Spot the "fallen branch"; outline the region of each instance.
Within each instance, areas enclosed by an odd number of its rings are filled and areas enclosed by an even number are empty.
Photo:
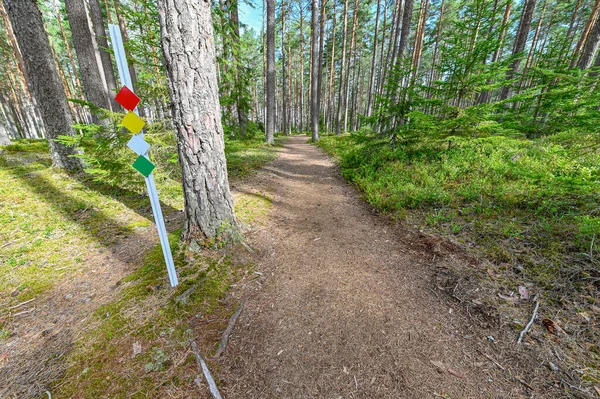
[[[240,304],[230,319],[229,323],[221,338],[217,351],[213,357],[219,357],[224,351],[229,339],[229,336],[234,328],[235,324],[243,309],[243,304]]]
[[[31,302],[35,300],[37,298],[32,298],[32,299],[22,302],[16,305],[12,306],[8,308],[10,310],[18,308]]]
[[[26,314],[33,312],[36,308],[34,306],[34,308],[16,313],[13,315],[11,316],[14,317],[15,317]]]
[[[191,341],[191,348],[195,355],[196,360],[203,373],[208,384],[212,395],[216,399],[222,399],[218,389],[214,380],[210,372],[206,363],[201,355],[195,342],[196,341]]]
[[[505,371],[506,369],[500,363],[495,360],[490,356],[484,353],[483,354],[484,356],[498,367],[502,370]]]
[[[537,315],[540,303],[539,301],[536,301],[536,305],[532,316],[529,322],[526,326],[522,331],[518,339],[517,344],[520,344],[526,334],[531,328],[534,322],[537,317]]]
[[[529,389],[529,390],[534,391],[534,388],[524,380],[520,377],[519,376],[515,376],[515,379]]]

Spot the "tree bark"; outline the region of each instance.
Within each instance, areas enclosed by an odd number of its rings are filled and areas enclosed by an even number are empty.
[[[182,168],[182,177],[184,196],[185,223],[182,235],[185,242],[196,240],[213,240],[225,233],[225,239],[234,239],[238,232],[233,203],[229,187],[224,150],[224,142],[217,82],[217,68],[210,3],[202,1],[188,0],[158,0],[158,8],[163,50],[168,79],[169,90],[172,101],[172,111],[178,145],[179,160]]]
[[[121,34],[124,44],[126,57],[128,62],[128,67],[130,74],[132,85],[134,87],[130,88],[139,95],[138,80],[136,71],[135,66],[135,61],[128,47],[129,37],[127,29],[126,22],[122,14],[121,9],[121,4],[120,0],[114,0],[114,5]],[[141,117],[145,117],[145,110],[143,106],[139,106],[138,111]]]
[[[375,25],[375,29],[373,41],[373,45],[370,77],[367,102],[367,116],[370,117],[372,112],[372,98],[375,81],[375,68],[377,55],[378,41],[378,36],[379,24],[381,5],[381,0],[377,0],[377,7]]]
[[[48,38],[43,26],[42,16],[35,0],[4,0],[5,8],[8,14],[19,47],[23,56],[25,67],[25,76],[29,83],[39,106],[49,144],[53,166],[76,171],[82,169],[79,159],[70,156],[75,154],[74,150],[54,141],[58,135],[70,135],[74,133],[71,126],[72,121],[63,86],[53,57]]]
[[[97,43],[106,82],[111,106],[113,111],[119,110],[120,106],[114,99],[117,92],[117,84],[113,66],[110,54],[108,51],[109,45],[108,45],[106,29],[99,0],[89,0],[90,14],[93,29]]]
[[[319,80],[319,46],[318,42],[319,38],[319,0],[312,0],[312,14],[311,33],[312,63],[311,67],[312,71],[311,88],[311,123],[312,141],[316,143],[319,139]]]
[[[276,73],[275,68],[275,0],[266,0],[267,18],[266,48],[267,58],[266,94],[266,142],[270,145],[274,145],[275,120],[276,112],[276,102],[275,77]]]
[[[343,29],[342,59],[340,71],[340,79],[338,95],[338,99],[336,117],[336,135],[340,135],[341,131],[341,120],[342,104],[343,102],[342,93],[344,86],[344,77],[346,58],[347,25],[348,9],[348,1],[350,0],[345,0],[344,4]]]
[[[282,22],[281,43],[282,74],[282,128],[284,135],[289,135],[288,118],[288,98],[287,96],[288,92],[286,72],[286,60],[285,37],[285,0],[282,0],[281,5],[281,18]]]
[[[597,17],[594,25],[583,47],[579,61],[577,65],[579,69],[584,70],[590,68],[594,60],[594,57],[597,51],[600,44],[600,13],[597,13]]]
[[[318,113],[317,126],[321,120],[321,110],[325,107],[322,107],[323,89],[323,81],[324,47],[325,25],[325,9],[327,0],[321,0],[321,6],[319,26],[319,37],[318,60],[318,66],[317,101]]]
[[[109,96],[101,60],[96,41],[91,28],[91,24],[85,4],[83,0],[65,0],[68,21],[71,28],[73,43],[77,57],[82,81],[86,99],[96,106],[107,109],[111,109]]]

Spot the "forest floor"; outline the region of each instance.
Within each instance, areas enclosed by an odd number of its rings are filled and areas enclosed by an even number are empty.
[[[478,262],[440,239],[416,234],[374,213],[360,198],[359,194],[341,178],[335,164],[303,137],[293,137],[286,143],[280,157],[271,163],[249,184],[253,190],[263,191],[273,202],[267,225],[249,236],[249,242],[261,254],[255,269],[261,273],[260,285],[233,291],[245,306],[224,358],[217,368],[226,397],[239,398],[290,397],[435,398],[482,398],[559,397],[566,394],[554,386],[547,365],[530,345],[516,346],[514,331],[501,331],[475,306],[467,306],[452,298],[452,287],[446,292],[439,271],[455,264],[473,265]]]
[[[36,397],[50,392],[54,398],[121,397],[211,397],[188,343],[196,341],[225,398],[312,397],[387,398],[526,398],[589,397],[575,389],[568,391],[558,383],[564,377],[539,346],[529,342],[516,346],[516,331],[502,328],[475,299],[465,298],[450,270],[481,267],[480,261],[440,238],[416,232],[377,213],[362,201],[358,192],[341,177],[337,166],[319,149],[307,143],[307,137],[295,136],[286,141],[277,159],[263,166],[258,174],[232,182],[238,215],[244,224],[248,246],[197,252],[178,250],[176,229],[170,236],[182,285],[175,290],[169,289],[154,229],[139,215],[109,198],[116,222],[105,224],[113,213],[94,196],[66,210],[68,197],[56,205],[72,222],[85,225],[94,221],[87,208],[104,217],[99,223],[113,240],[99,244],[89,239],[63,245],[62,259],[73,271],[57,277],[45,291],[21,285],[14,290],[8,277],[2,293],[2,331],[7,331],[0,341],[0,381],[8,381],[8,387],[0,386],[0,397]],[[211,356],[239,303],[245,305],[224,353],[219,357]],[[35,271],[47,264],[14,255],[5,265],[11,274],[33,264]],[[37,194],[48,195],[46,171],[20,174],[18,179],[36,179]],[[172,231],[181,220],[175,203],[169,218]],[[82,192],[89,192],[65,176],[53,177],[55,185],[64,180]],[[68,234],[69,225],[60,225],[56,239]],[[38,235],[33,218],[28,228]],[[97,233],[89,228],[86,237]]]

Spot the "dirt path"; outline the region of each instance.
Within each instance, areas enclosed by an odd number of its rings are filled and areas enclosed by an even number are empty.
[[[431,289],[431,270],[425,266],[431,256],[412,248],[385,219],[372,215],[353,189],[343,181],[333,163],[318,149],[306,143],[307,138],[298,136],[290,139],[284,147],[279,159],[268,165],[248,190],[273,199],[270,221],[267,227],[250,236],[250,242],[261,256],[255,269],[264,275],[258,282],[235,293],[245,301],[245,310],[233,334],[220,371],[225,397],[230,398],[342,398],[497,398],[520,397],[522,389],[479,352],[494,353],[484,331],[474,325],[461,310],[438,298]],[[441,370],[431,362],[442,362],[447,371]]]

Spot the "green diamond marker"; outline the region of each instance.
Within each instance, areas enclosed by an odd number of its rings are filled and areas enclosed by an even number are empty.
[[[148,177],[152,172],[155,168],[155,165],[148,160],[148,159],[143,156],[139,156],[134,163],[133,166],[136,170],[146,177]]]

